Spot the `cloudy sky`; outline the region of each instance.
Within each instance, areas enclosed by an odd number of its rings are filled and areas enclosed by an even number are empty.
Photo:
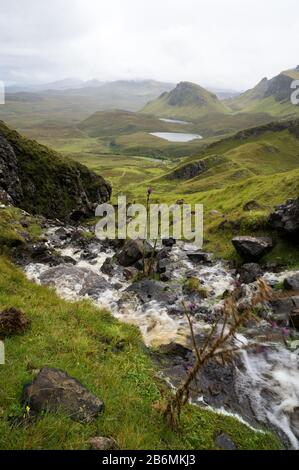
[[[0,0],[0,79],[9,82],[46,82],[67,77],[79,77],[85,79],[97,78],[101,80],[136,78],[151,78],[176,82],[182,80],[194,81],[203,85],[239,89],[249,88],[265,76],[271,77],[285,69],[294,67],[299,64],[298,41],[299,20],[297,0],[76,0]]]

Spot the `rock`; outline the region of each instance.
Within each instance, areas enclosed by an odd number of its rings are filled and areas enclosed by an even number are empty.
[[[103,402],[97,397],[91,393],[78,381],[70,376],[64,371],[52,368],[43,368],[32,382],[26,385],[23,390],[22,401],[26,406],[29,406],[31,411],[36,412],[58,412],[61,410],[68,415],[71,419],[84,423],[89,423],[99,415],[103,410]]]
[[[128,267],[124,269],[123,273],[126,280],[130,280],[136,278],[139,272],[137,268],[132,267]]]
[[[95,299],[97,299],[103,292],[111,287],[110,283],[102,276],[89,269],[76,266],[60,265],[56,267],[53,267],[41,274],[40,279],[41,283],[55,287],[59,289],[62,285],[64,289],[68,289],[72,292],[76,292],[80,296],[89,296]]]
[[[162,304],[170,305],[176,302],[180,293],[180,286],[176,285],[171,287],[167,286],[162,282],[154,280],[143,280],[138,282],[133,283],[130,287],[126,289],[126,292],[134,292],[139,298],[143,303],[147,303],[152,300],[154,300]]]
[[[98,255],[98,252],[93,251],[91,248],[86,248],[81,254],[80,258],[87,261],[91,261],[96,259]]]
[[[176,246],[176,240],[173,238],[167,238],[169,239],[164,238],[163,240],[162,238],[162,245],[165,247],[172,248],[175,244]]]
[[[239,278],[240,282],[244,284],[249,284],[254,282],[258,279],[263,276],[263,271],[259,264],[255,263],[246,263],[241,266],[238,270]]]
[[[171,342],[173,343],[171,343],[159,346],[158,352],[164,355],[178,357],[182,357],[186,359],[188,357],[192,354],[192,351],[188,348],[180,344]]]
[[[104,451],[119,450],[119,447],[117,443],[114,439],[110,438],[102,437],[95,437],[90,440],[91,449],[93,450],[100,451]]]
[[[66,239],[71,237],[71,233],[65,228],[63,227],[59,227],[55,232],[55,236],[56,236],[61,240],[66,240]]]
[[[205,263],[210,264],[212,259],[212,255],[209,253],[207,253],[202,251],[199,251],[195,252],[189,252],[187,253],[187,257],[194,263],[199,263],[197,264]]]
[[[243,206],[243,210],[245,211],[249,211],[261,209],[261,206],[254,200],[252,200],[248,202]]]
[[[236,237],[231,241],[236,250],[244,259],[253,260],[258,260],[268,253],[273,249],[273,242],[271,238],[265,237],[238,236],[240,237]]]
[[[293,310],[290,315],[290,321],[289,323],[290,327],[294,328],[298,330],[299,330],[299,308],[297,308]]]
[[[0,130],[0,182],[1,200],[7,203],[15,203],[20,200],[21,197],[23,197],[23,193],[20,180],[17,157],[14,150],[12,146],[5,137],[1,135],[1,128]]]
[[[117,259],[120,265],[126,267],[132,266],[137,262],[143,258],[143,256],[147,257],[151,254],[153,249],[151,245],[147,241],[139,240],[127,240],[123,248],[117,255]]]
[[[272,316],[276,323],[283,326],[287,326],[289,324],[290,318],[293,314],[294,310],[299,309],[299,296],[293,296],[289,297],[285,297],[271,300],[269,303],[270,307],[272,310]]]
[[[15,308],[9,308],[0,312],[0,338],[7,337],[23,333],[27,329],[30,324],[30,322],[23,313],[19,310]]]
[[[159,259],[157,263],[157,273],[159,274],[166,273],[167,271],[169,272],[172,265],[171,261],[167,258],[162,258],[164,259]]]
[[[110,276],[113,275],[115,268],[115,266],[113,262],[113,258],[109,257],[110,258],[106,258],[103,264],[100,269],[102,273],[103,273]]]
[[[293,238],[295,241],[299,234],[299,197],[296,199],[292,199],[281,205],[276,208],[275,212],[270,215],[269,220],[269,224],[271,228],[280,231],[284,235]]]
[[[223,433],[216,437],[215,442],[218,447],[223,450],[236,450],[236,446],[235,444],[227,434]]]
[[[287,290],[299,291],[299,271],[291,276],[286,278],[284,281],[284,288]]]

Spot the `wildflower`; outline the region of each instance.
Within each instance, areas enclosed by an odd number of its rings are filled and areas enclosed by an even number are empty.
[[[153,192],[153,188],[151,187],[149,187],[147,191],[148,196],[150,196]]]

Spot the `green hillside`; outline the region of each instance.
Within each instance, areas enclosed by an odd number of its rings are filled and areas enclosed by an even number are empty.
[[[209,113],[225,113],[229,111],[224,104],[212,93],[198,85],[188,82],[180,82],[172,91],[163,93],[159,98],[148,103],[142,110],[143,113],[153,114],[161,117],[178,118],[189,120],[198,118]]]
[[[228,107],[234,112],[239,111],[250,113],[254,112],[257,113],[262,112],[267,113],[273,116],[290,117],[299,115],[299,106],[296,106],[291,103],[291,93],[294,91],[291,87],[292,82],[299,79],[299,67],[295,69],[284,71],[275,77],[269,80],[265,78],[252,89],[247,91],[236,98],[225,102]]]

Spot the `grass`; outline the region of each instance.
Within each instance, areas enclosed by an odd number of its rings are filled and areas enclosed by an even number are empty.
[[[161,390],[165,387],[158,378],[136,328],[113,319],[109,313],[98,309],[86,301],[73,303],[62,300],[50,289],[33,284],[5,258],[0,257],[0,309],[13,306],[22,310],[31,319],[31,327],[24,335],[6,339],[6,364],[0,367],[0,449],[88,449],[90,438],[99,435],[111,436],[116,439],[122,449],[215,449],[214,437],[225,431],[234,441],[240,449],[278,449],[280,445],[277,439],[269,433],[258,433],[232,418],[213,413],[207,410],[188,406],[183,413],[181,428],[175,433],[168,427],[153,405],[160,397]],[[79,424],[62,414],[43,414],[36,422],[20,422],[23,412],[19,401],[23,385],[35,376],[36,370],[44,366],[63,369],[83,383],[92,392],[105,402],[105,412],[91,424]],[[125,349],[116,352],[115,346],[121,341]]]

